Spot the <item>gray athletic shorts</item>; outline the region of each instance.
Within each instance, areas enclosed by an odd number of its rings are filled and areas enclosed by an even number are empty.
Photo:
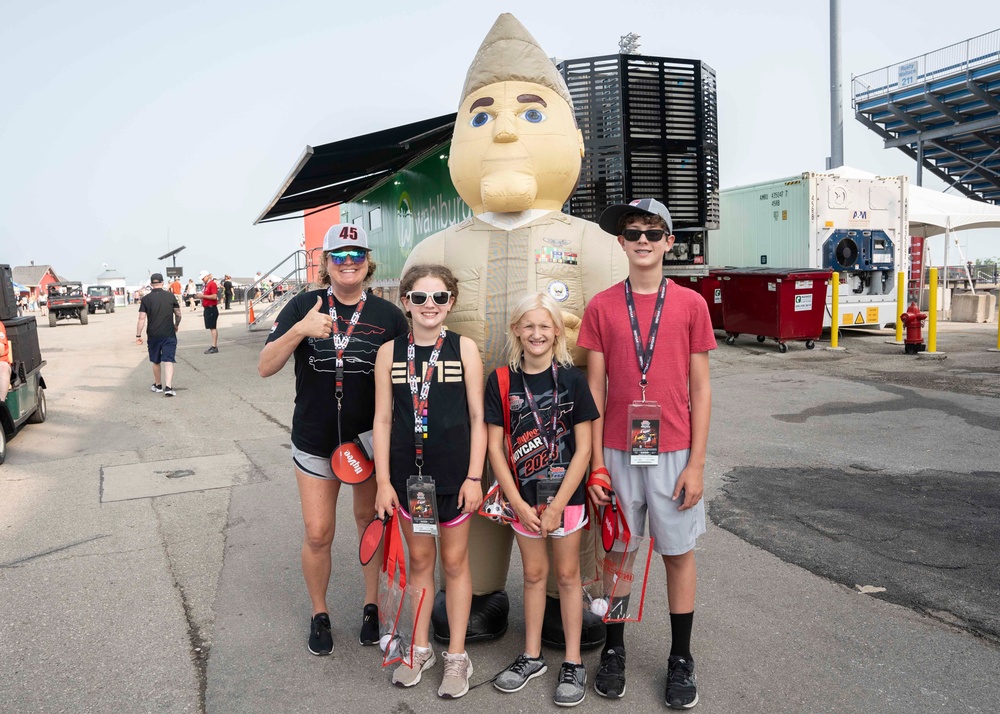
[[[333,473],[330,457],[323,457],[310,454],[300,450],[293,444],[291,445],[293,462],[296,467],[305,475],[323,480],[337,480]]]
[[[630,467],[628,452],[604,447],[605,465],[610,473],[615,494],[633,534],[646,535],[645,525],[648,514],[649,534],[654,540],[654,551],[661,555],[680,555],[691,551],[695,546],[697,537],[706,532],[704,499],[687,511],[678,511],[680,500],[672,501],[673,490],[682,471],[688,462],[689,450],[660,453],[658,466]]]

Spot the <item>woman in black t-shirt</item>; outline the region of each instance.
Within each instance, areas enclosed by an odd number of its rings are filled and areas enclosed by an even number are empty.
[[[379,346],[408,331],[406,320],[397,306],[363,291],[375,271],[364,230],[352,225],[334,225],[326,234],[319,276],[320,289],[299,293],[282,309],[261,352],[258,369],[263,378],[278,373],[294,353],[296,394],[291,437],[294,470],[301,500],[305,534],[302,550],[302,569],[313,608],[308,648],[315,655],[331,654],[333,647],[326,597],[331,571],[331,548],[335,530],[337,503],[341,485],[331,469],[331,456],[338,445],[349,443],[371,429],[374,416],[374,363]],[[366,595],[359,641],[365,646],[379,642],[377,599],[379,560],[375,557],[364,569]],[[370,522],[375,510],[376,482],[372,479],[353,487],[354,515],[359,535]],[[336,399],[339,361],[343,399]]]

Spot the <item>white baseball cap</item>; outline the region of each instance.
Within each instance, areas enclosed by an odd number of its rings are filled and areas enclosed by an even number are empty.
[[[199,274],[199,279],[203,281],[206,276],[212,275],[211,271],[202,270]]]
[[[357,248],[369,251],[368,239],[365,231],[362,227],[349,224],[336,224],[329,228],[324,239],[324,252],[348,248]]]

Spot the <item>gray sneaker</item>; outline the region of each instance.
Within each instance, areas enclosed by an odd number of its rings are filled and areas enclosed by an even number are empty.
[[[456,655],[444,652],[444,672],[442,682],[438,690],[439,697],[449,699],[456,699],[465,695],[469,690],[469,681],[473,673],[473,667],[468,654]]]
[[[559,682],[554,695],[554,702],[557,706],[570,707],[576,706],[584,700],[586,693],[586,670],[584,665],[567,662],[563,662],[560,669]]]
[[[412,667],[402,663],[395,669],[392,675],[392,683],[398,686],[406,687],[410,687],[414,686],[420,682],[422,673],[437,663],[432,647],[425,652],[420,652],[414,648],[412,663]]]
[[[507,693],[513,693],[519,691],[525,687],[528,681],[545,673],[547,668],[542,655],[536,658],[531,658],[526,654],[522,654],[505,670],[499,674],[494,682],[495,689]]]

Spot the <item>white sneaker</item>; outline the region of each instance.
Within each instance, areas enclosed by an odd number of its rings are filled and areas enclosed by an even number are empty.
[[[429,648],[425,651],[421,651],[414,647],[412,662],[412,667],[402,663],[395,669],[392,675],[392,683],[398,686],[406,687],[410,687],[414,686],[420,682],[422,672],[432,667],[437,662],[432,648]]]
[[[467,653],[456,655],[444,651],[444,673],[441,685],[438,690],[439,698],[456,699],[465,695],[469,690],[469,681],[473,673],[473,666]]]

